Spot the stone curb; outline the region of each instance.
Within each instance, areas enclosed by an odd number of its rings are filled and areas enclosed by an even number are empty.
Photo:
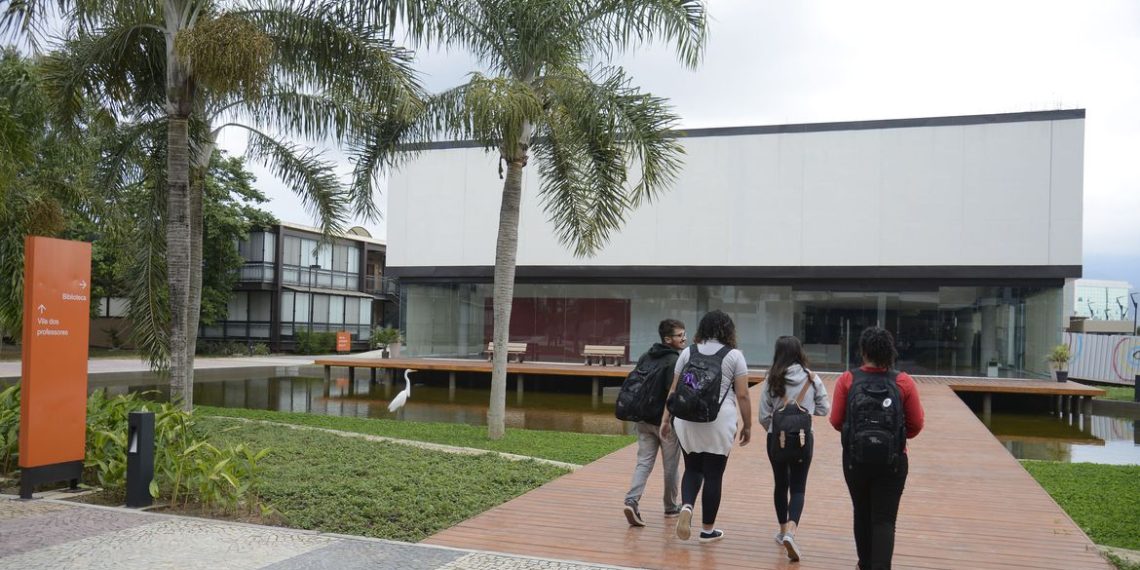
[[[310,426],[264,420],[259,420],[218,415],[205,416],[206,417],[224,419],[275,426],[287,427],[293,429],[319,431],[343,437],[349,437],[362,439],[370,441],[391,443],[447,453],[466,455],[477,455],[492,454],[513,461],[533,461],[574,471],[582,467],[581,465],[534,457],[476,448],[470,448],[395,438]]]

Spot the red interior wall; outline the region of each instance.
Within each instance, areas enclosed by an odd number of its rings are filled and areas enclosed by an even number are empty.
[[[540,298],[515,298],[513,303],[509,338],[510,342],[528,342],[528,360],[536,360],[560,362],[581,360],[581,352],[586,344],[625,346],[627,359],[630,336],[631,303],[628,299],[559,298]],[[493,300],[488,296],[485,300],[484,341],[491,342],[493,335]]]

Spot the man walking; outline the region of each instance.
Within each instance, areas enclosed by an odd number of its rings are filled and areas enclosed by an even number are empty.
[[[639,509],[639,502],[660,449],[664,473],[664,517],[675,517],[680,513],[678,464],[680,455],[680,448],[675,434],[671,429],[665,439],[661,438],[659,428],[664,407],[653,418],[637,422],[638,448],[637,461],[630,488],[625,498],[624,515],[631,526],[646,526]],[[658,331],[661,341],[653,344],[651,348],[639,358],[635,370],[650,370],[653,382],[649,384],[653,390],[659,390],[659,397],[655,399],[663,404],[672,381],[673,372],[679,353],[686,345],[686,335],[684,323],[673,319],[664,319],[659,325]]]

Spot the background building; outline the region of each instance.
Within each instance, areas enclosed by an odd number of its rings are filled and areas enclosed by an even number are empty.
[[[1073,283],[1073,312],[1075,316],[1098,320],[1124,320],[1132,318],[1132,309],[1129,294],[1132,288],[1131,284],[1125,281],[1078,279]]]
[[[735,318],[741,348],[752,365],[767,366],[776,337],[791,333],[802,339],[817,369],[840,369],[858,364],[856,345],[860,329],[878,323],[896,334],[902,368],[921,373],[979,374],[991,360],[1000,364],[1003,375],[1047,375],[1044,355],[1060,339],[1067,313],[1064,281],[1081,276],[1082,195],[1084,110],[688,130],[680,134],[687,155],[673,191],[632,213],[624,228],[596,258],[580,259],[558,243],[542,209],[536,167],[525,169],[511,341],[527,341],[533,360],[576,361],[585,344],[623,345],[635,355],[654,341],[660,318],[681,318],[693,332],[701,313],[723,309]],[[497,157],[469,142],[439,143],[392,175],[389,186],[389,275],[401,278],[400,313],[407,355],[476,356],[491,338],[491,284],[502,181],[496,176]]]
[[[396,287],[384,274],[386,250],[385,242],[372,238],[364,229],[357,227],[324,243],[319,229],[297,224],[282,223],[268,229],[255,231],[238,244],[239,252],[246,261],[242,267],[239,281],[229,302],[227,319],[201,329],[200,339],[268,343],[273,351],[294,348],[294,335],[297,330],[328,331],[349,331],[352,335],[354,348],[366,348],[372,327],[386,323],[385,307],[395,316]]]

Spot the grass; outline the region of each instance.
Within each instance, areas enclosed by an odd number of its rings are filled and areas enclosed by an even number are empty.
[[[202,416],[231,417],[270,421],[325,428],[358,433],[503,452],[581,465],[586,464],[636,441],[634,436],[599,435],[536,430],[508,429],[501,440],[494,441],[487,439],[486,427],[446,423],[406,422],[397,420],[326,416],[313,414],[196,406],[196,413]]]
[[[1140,570],[1140,563],[1132,562],[1110,553],[1108,553],[1104,556],[1114,565],[1117,570]]]
[[[1133,401],[1134,397],[1134,388],[1130,386],[1126,387],[1115,387],[1099,386],[1107,392],[1102,398],[1106,400],[1123,401]]]
[[[532,461],[511,461],[491,455],[469,456],[430,451],[409,446],[341,437],[323,432],[282,429],[270,425],[242,423],[215,417],[201,418],[200,423],[213,434],[210,441],[216,445],[244,442],[256,448],[269,447],[271,452],[262,462],[264,470],[259,492],[262,500],[278,512],[278,521],[290,527],[405,541],[418,541],[520,495],[566,473],[564,469]]]
[[[1032,461],[1022,461],[1022,465],[1089,536],[1095,543],[1133,550],[1140,550],[1140,494],[1137,490],[1140,479],[1140,465],[1110,465]]]

